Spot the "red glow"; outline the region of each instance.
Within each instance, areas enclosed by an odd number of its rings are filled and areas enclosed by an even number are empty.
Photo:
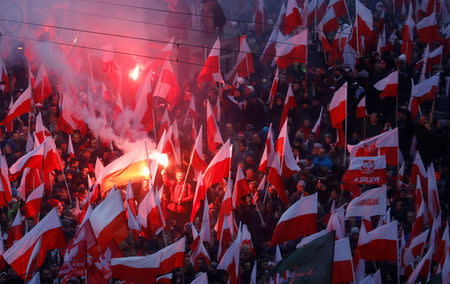
[[[140,67],[138,63],[134,68],[130,71],[129,76],[133,81],[136,81],[138,79],[140,71]]]

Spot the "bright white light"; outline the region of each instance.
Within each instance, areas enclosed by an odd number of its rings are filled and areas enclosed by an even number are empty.
[[[139,64],[137,64],[134,69],[130,71],[129,75],[131,79],[135,81],[137,80],[139,76],[140,68]]]

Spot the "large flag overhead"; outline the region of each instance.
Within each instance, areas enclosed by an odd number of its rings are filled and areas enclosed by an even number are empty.
[[[358,244],[358,248],[359,254],[362,259],[376,261],[383,261],[381,260],[396,262],[398,258],[397,248],[398,242],[398,224],[396,220],[390,223],[379,227],[369,232],[360,240]]]
[[[31,91],[31,86],[29,86],[17,99],[9,110],[6,116],[0,124],[1,125],[6,125],[11,122],[16,118],[26,113],[31,111],[31,102],[32,98]]]
[[[385,156],[380,156],[378,157],[354,157],[350,159],[350,163],[349,167],[342,177],[342,181],[346,189],[350,189],[357,185],[362,184],[376,185],[380,186],[386,184],[387,179],[386,166]]]
[[[273,276],[284,271],[296,269],[292,276],[294,283],[331,283],[332,275],[333,260],[335,241],[334,231],[326,234],[318,238],[303,246],[298,248],[287,257],[282,260],[270,271],[270,275]]]
[[[224,177],[228,177],[230,169],[231,161],[231,143],[229,139],[225,143],[216,154],[206,169],[203,176],[205,188],[208,188],[222,180]]]
[[[308,30],[304,28],[304,30],[286,40],[280,41],[279,39],[276,45],[276,57],[275,59],[277,64],[280,69],[284,69],[293,64],[294,63],[306,63],[307,61]]]
[[[388,76],[381,80],[376,83],[375,82],[374,88],[375,88],[379,91],[381,91],[380,97],[397,97],[398,93],[398,71],[391,72]]]
[[[214,113],[213,112],[208,99],[207,101],[207,139],[208,149],[213,153],[216,151],[217,147],[224,143],[223,142],[220,132],[220,130],[217,124]]]
[[[429,16],[425,18],[424,18],[419,22],[418,22],[416,26],[418,38],[421,42],[426,43],[432,43],[436,41],[439,41],[440,38],[439,29],[436,19],[436,15],[434,13]]]
[[[235,65],[233,68],[226,76],[227,79],[234,78],[236,74],[240,77],[247,78],[254,72],[253,62],[253,58],[252,53],[249,46],[248,45],[245,34],[240,39],[240,48],[237,60],[236,61]]]
[[[154,126],[154,118],[152,102],[152,90],[151,81],[152,75],[149,71],[142,81],[136,96],[136,103],[134,111],[134,119],[133,123],[134,127],[140,126],[146,131],[150,131]]]
[[[347,116],[347,83],[346,81],[342,87],[341,87],[335,92],[330,104],[329,108],[330,116],[331,121],[334,128],[338,128],[343,121],[344,121]]]
[[[169,61],[166,60],[156,85],[153,95],[155,97],[160,97],[165,99],[170,105],[175,106],[178,102],[180,98],[180,90],[177,79],[176,75]]]
[[[413,85],[411,92],[411,97],[409,102],[408,109],[411,113],[414,120],[419,112],[419,107],[423,102],[435,99],[436,95],[438,91],[438,86],[440,77],[440,73],[438,73],[433,76],[423,81],[416,85]]]
[[[386,203],[387,199],[386,186],[384,186],[366,191],[361,195],[353,199],[348,205],[345,217],[346,219],[350,217],[355,216],[369,217],[379,215],[384,215],[386,212]]]
[[[34,104],[40,103],[42,105],[44,101],[51,93],[52,92],[47,73],[45,68],[43,64],[41,64],[37,75],[33,91],[33,100]]]
[[[302,9],[298,6],[298,2],[295,0],[288,0],[287,4],[286,13],[286,21],[285,34],[289,34],[302,24],[302,19],[301,15],[302,13]]]

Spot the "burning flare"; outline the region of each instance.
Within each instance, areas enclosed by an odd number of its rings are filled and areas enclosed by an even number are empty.
[[[140,67],[138,63],[134,68],[134,69],[130,71],[129,75],[132,80],[135,81],[138,79],[140,71]]]

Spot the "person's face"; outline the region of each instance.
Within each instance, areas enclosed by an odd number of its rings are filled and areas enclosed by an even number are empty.
[[[245,151],[246,147],[244,144],[240,144],[239,147],[240,151],[243,152]]]
[[[81,139],[80,135],[78,133],[74,133],[72,136],[72,139],[74,143],[79,143]]]
[[[297,191],[302,192],[304,191],[304,187],[303,183],[299,182],[297,184]]]
[[[184,173],[182,172],[176,172],[175,176],[178,183],[179,182],[183,182],[184,180]]]
[[[377,115],[375,114],[371,114],[370,117],[370,121],[373,125],[374,124],[376,123],[378,119],[377,120]]]
[[[88,170],[88,168],[83,168],[81,173],[83,177],[87,176]]]
[[[325,149],[321,148],[320,150],[319,148],[318,154],[320,157],[324,157],[326,153]]]
[[[300,85],[298,83],[294,83],[293,86],[293,91],[295,92],[299,90],[300,89]]]
[[[19,139],[19,134],[17,133],[13,133],[12,138],[13,141],[18,141]]]
[[[414,212],[408,212],[407,216],[407,220],[409,224],[410,223],[412,224],[415,220],[415,216]]]
[[[279,78],[280,84],[283,84],[281,85],[287,84],[287,77],[284,75],[280,75]]]

